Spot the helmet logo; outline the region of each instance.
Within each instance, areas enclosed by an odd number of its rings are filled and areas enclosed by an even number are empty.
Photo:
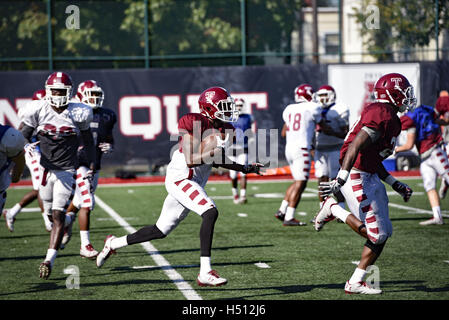
[[[391,78],[391,81],[395,83],[395,86],[399,86],[399,83],[403,81],[402,80],[401,78]]]
[[[213,100],[213,98],[215,95],[215,91],[209,91],[205,93],[205,97],[207,102],[211,104],[214,104],[212,98]]]

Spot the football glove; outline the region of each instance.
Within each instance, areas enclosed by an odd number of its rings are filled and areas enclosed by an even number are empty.
[[[35,141],[37,142],[25,144],[24,149],[24,151],[30,155],[31,156],[33,155],[31,154],[35,151],[37,146],[40,142],[41,141]]]
[[[94,170],[88,170],[86,173],[85,177],[83,179],[88,181],[90,186],[90,190],[92,194],[93,191],[93,183],[95,172]]]
[[[103,142],[104,143],[100,143],[98,146],[103,153],[105,154],[112,153],[113,151],[113,145],[109,143]]]
[[[264,167],[264,165],[260,163],[255,163],[251,164],[247,164],[243,166],[243,168],[242,173],[246,174],[251,173],[255,173],[261,175],[260,170],[261,167]]]
[[[336,194],[346,182],[347,179],[349,175],[349,172],[345,170],[340,170],[337,176],[334,180],[327,182],[320,182],[319,187],[319,191],[324,198],[326,198],[332,195],[332,194]]]
[[[413,192],[413,190],[406,184],[399,181],[395,181],[392,185],[393,190],[394,190],[398,193],[403,197],[404,202],[408,202]]]
[[[225,148],[227,145],[229,138],[229,134],[226,134],[225,140],[221,139],[220,135],[216,135],[216,140],[218,149],[219,148]]]

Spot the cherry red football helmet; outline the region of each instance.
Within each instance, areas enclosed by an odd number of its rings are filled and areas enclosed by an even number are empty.
[[[308,84],[302,84],[295,88],[294,93],[295,102],[298,103],[303,102],[307,102],[312,100],[313,94],[313,88]]]
[[[211,119],[218,119],[225,122],[234,122],[238,119],[239,113],[236,109],[234,100],[229,94],[225,88],[219,87],[212,87],[207,89],[201,93],[198,101],[201,114]]]
[[[315,94],[315,98],[316,102],[320,103],[324,108],[328,108],[334,104],[336,99],[336,95],[335,91],[333,87],[329,85],[324,85],[319,88],[319,89]]]
[[[73,84],[71,77],[67,74],[63,72],[53,72],[47,79],[45,83],[45,87],[46,93],[45,97],[48,102],[53,106],[57,108],[63,107],[67,105],[71,96],[72,92]],[[60,91],[60,95],[53,94],[52,90],[56,90]]]
[[[35,91],[33,95],[32,100],[41,100],[45,97],[46,93],[46,90],[44,89],[39,90]]]
[[[416,106],[417,99],[415,98],[413,86],[409,82],[407,78],[401,74],[397,73],[389,73],[379,78],[375,84],[374,89],[374,94],[377,101],[380,102],[389,103],[397,107],[400,112],[403,112],[407,110],[412,111]]]
[[[79,84],[78,89],[76,95],[79,100],[83,103],[95,109],[95,108],[102,107],[104,99],[104,93],[102,89],[95,80],[88,80]]]

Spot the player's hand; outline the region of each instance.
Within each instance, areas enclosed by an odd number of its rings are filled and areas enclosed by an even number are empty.
[[[264,165],[260,163],[254,163],[252,164],[248,164],[243,166],[243,168],[242,173],[246,174],[251,173],[255,173],[259,175],[261,175],[260,168],[263,167],[264,167]]]
[[[221,134],[219,135],[214,136],[216,137],[217,147],[220,148],[225,148],[227,145],[229,138],[229,134],[226,134],[225,139],[221,139]]]
[[[29,143],[24,146],[24,151],[30,155],[31,156],[34,151],[35,151],[37,146],[40,142],[41,141],[37,141],[33,143]]]
[[[404,202],[408,202],[413,192],[413,190],[406,184],[399,181],[397,181],[393,183],[392,188],[403,197]]]
[[[113,152],[113,145],[110,143],[102,142],[104,143],[100,143],[98,146],[100,149],[104,154],[108,154]]]
[[[92,194],[93,188],[93,183],[95,172],[95,171],[91,169],[87,171],[85,177],[83,179],[88,181],[90,186],[90,190]]]
[[[345,183],[344,179],[338,178],[334,179],[334,180],[326,182],[320,182],[318,189],[322,196],[322,197],[326,198],[332,195],[337,193]]]

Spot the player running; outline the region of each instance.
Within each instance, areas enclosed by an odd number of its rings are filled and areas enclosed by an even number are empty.
[[[31,102],[30,107],[25,109],[22,132],[25,138],[30,141],[35,130],[37,131],[37,137],[41,151],[41,158],[40,163],[44,169],[39,192],[46,213],[52,216],[53,227],[51,231],[49,247],[45,258],[39,267],[39,277],[47,280],[50,275],[64,233],[65,213],[73,197],[75,189],[75,173],[78,166],[77,151],[80,137],[88,151],[87,151],[90,171],[87,178],[91,179],[94,169],[95,150],[90,125],[92,118],[92,109],[84,104],[69,102],[73,86],[70,76],[62,72],[54,72],[47,79],[45,83],[46,94],[45,99]]]
[[[243,165],[235,163],[225,156],[224,142],[229,139],[225,136],[233,133],[234,129],[230,122],[235,122],[238,116],[233,99],[223,87],[212,87],[205,90],[199,97],[199,103],[200,113],[190,113],[183,116],[178,123],[180,135],[180,148],[175,151],[167,168],[165,183],[168,194],[164,202],[161,213],[156,224],[144,227],[132,234],[117,238],[112,235],[107,236],[104,247],[97,257],[97,266],[101,267],[109,256],[117,249],[130,245],[165,237],[192,211],[201,216],[202,220],[200,231],[200,271],[196,281],[199,286],[219,286],[227,284],[227,279],[221,277],[211,266],[211,249],[215,223],[218,217],[218,211],[213,201],[204,191],[212,166],[221,167],[246,173],[258,173],[262,164]]]
[[[351,278],[345,284],[345,293],[376,294],[382,293],[380,289],[369,287],[364,281],[366,274],[366,269],[375,262],[380,255],[388,238],[392,236],[392,225],[389,218],[388,199],[385,187],[381,180],[391,185],[393,189],[401,195],[406,203],[413,193],[410,187],[391,176],[383,166],[382,161],[392,154],[395,146],[396,140],[401,131],[401,122],[396,113],[414,109],[416,104],[413,88],[407,79],[403,75],[396,73],[390,73],[379,78],[375,85],[374,90],[376,101],[365,108],[359,119],[353,126],[345,140],[341,153],[340,160],[341,168],[335,180],[320,183],[319,188],[326,200],[315,218],[315,230],[320,231],[325,223],[336,217],[348,225],[361,236],[367,239],[362,252],[361,259]],[[348,205],[350,212],[340,207],[331,195],[341,191]]]
[[[6,202],[7,194],[7,189],[11,182],[18,182],[20,179],[24,169],[25,165],[24,150],[23,150],[25,142],[23,135],[17,130],[7,125],[0,125],[0,212],[3,212],[3,209]]]
[[[314,95],[314,100],[320,104],[322,108],[322,117],[328,129],[324,131],[321,126],[317,126],[316,134],[314,162],[315,170],[315,175],[318,179],[318,182],[326,182],[335,179],[340,168],[339,162],[340,150],[343,145],[345,137],[349,129],[349,108],[345,105],[336,102],[336,94],[334,88],[328,85],[323,85]],[[338,192],[336,196],[338,202],[341,207],[345,208],[344,197]],[[324,198],[319,192],[320,208],[324,202]]]
[[[234,161],[240,164],[248,164],[248,139],[252,134],[251,128],[253,123],[253,119],[251,115],[247,113],[242,113],[245,108],[245,101],[240,98],[236,98],[234,103],[239,114],[237,121],[233,123],[235,129],[235,141],[229,149],[229,158]],[[240,196],[239,198],[238,185],[238,172],[234,170],[230,170],[229,173],[231,179],[233,199],[234,203],[239,204],[244,204],[247,202],[246,193],[247,181],[246,174],[240,172],[241,180]]]
[[[87,149],[83,144],[78,150],[79,166],[76,173],[76,188],[74,197],[72,202],[68,209],[68,212],[79,213],[78,218],[79,224],[81,245],[80,250],[80,256],[85,258],[94,259],[98,253],[93,247],[90,241],[90,213],[94,209],[95,199],[94,194],[98,184],[99,173],[101,169],[101,162],[103,154],[108,154],[112,152],[114,143],[112,131],[117,120],[116,115],[112,110],[102,107],[104,99],[104,93],[101,87],[93,80],[88,80],[79,84],[75,101],[81,102],[89,106],[93,109],[93,119],[90,125],[96,150],[96,155],[94,167],[95,171],[91,182],[87,177],[90,170]],[[71,238],[74,218],[67,227],[66,226],[61,245],[61,249],[65,247]]]
[[[407,139],[404,145],[395,148],[395,152],[400,152],[410,150],[416,145],[421,161],[420,166],[420,170],[423,181],[424,188],[426,192],[432,209],[433,215],[431,219],[421,222],[420,225],[443,224],[440,206],[440,199],[436,189],[436,180],[440,175],[445,183],[449,185],[449,164],[447,155],[444,146],[444,142],[441,132],[440,125],[446,125],[449,123],[442,119],[438,119],[437,114],[432,106],[421,105],[413,111],[407,113],[401,117],[402,129],[407,131]]]
[[[307,224],[294,218],[294,214],[301,198],[301,196],[306,187],[309,178],[311,163],[311,151],[315,133],[315,128],[317,124],[322,124],[322,109],[318,103],[312,101],[313,94],[313,90],[311,86],[307,84],[303,84],[294,89],[296,103],[288,105],[284,110],[282,117],[284,121],[284,125],[282,129],[281,136],[286,138],[285,156],[289,164],[294,181],[288,188],[284,198],[278,211],[275,215],[276,218],[282,221],[284,226],[302,226]]]
[[[23,198],[11,208],[4,212],[7,227],[10,232],[14,232],[14,224],[16,217],[21,211],[25,207],[37,199],[40,207],[46,230],[50,232],[52,228],[52,224],[48,216],[44,211],[42,201],[39,196],[38,191],[42,176],[44,170],[40,164],[40,160],[41,154],[35,134],[33,134],[32,143],[25,145],[25,160],[31,176],[32,186],[32,190],[23,196]],[[45,95],[45,90],[43,89],[33,93],[32,101],[44,99]],[[21,108],[18,112],[19,118],[22,119],[25,109]],[[18,129],[19,131],[23,127],[23,123],[21,123]]]

